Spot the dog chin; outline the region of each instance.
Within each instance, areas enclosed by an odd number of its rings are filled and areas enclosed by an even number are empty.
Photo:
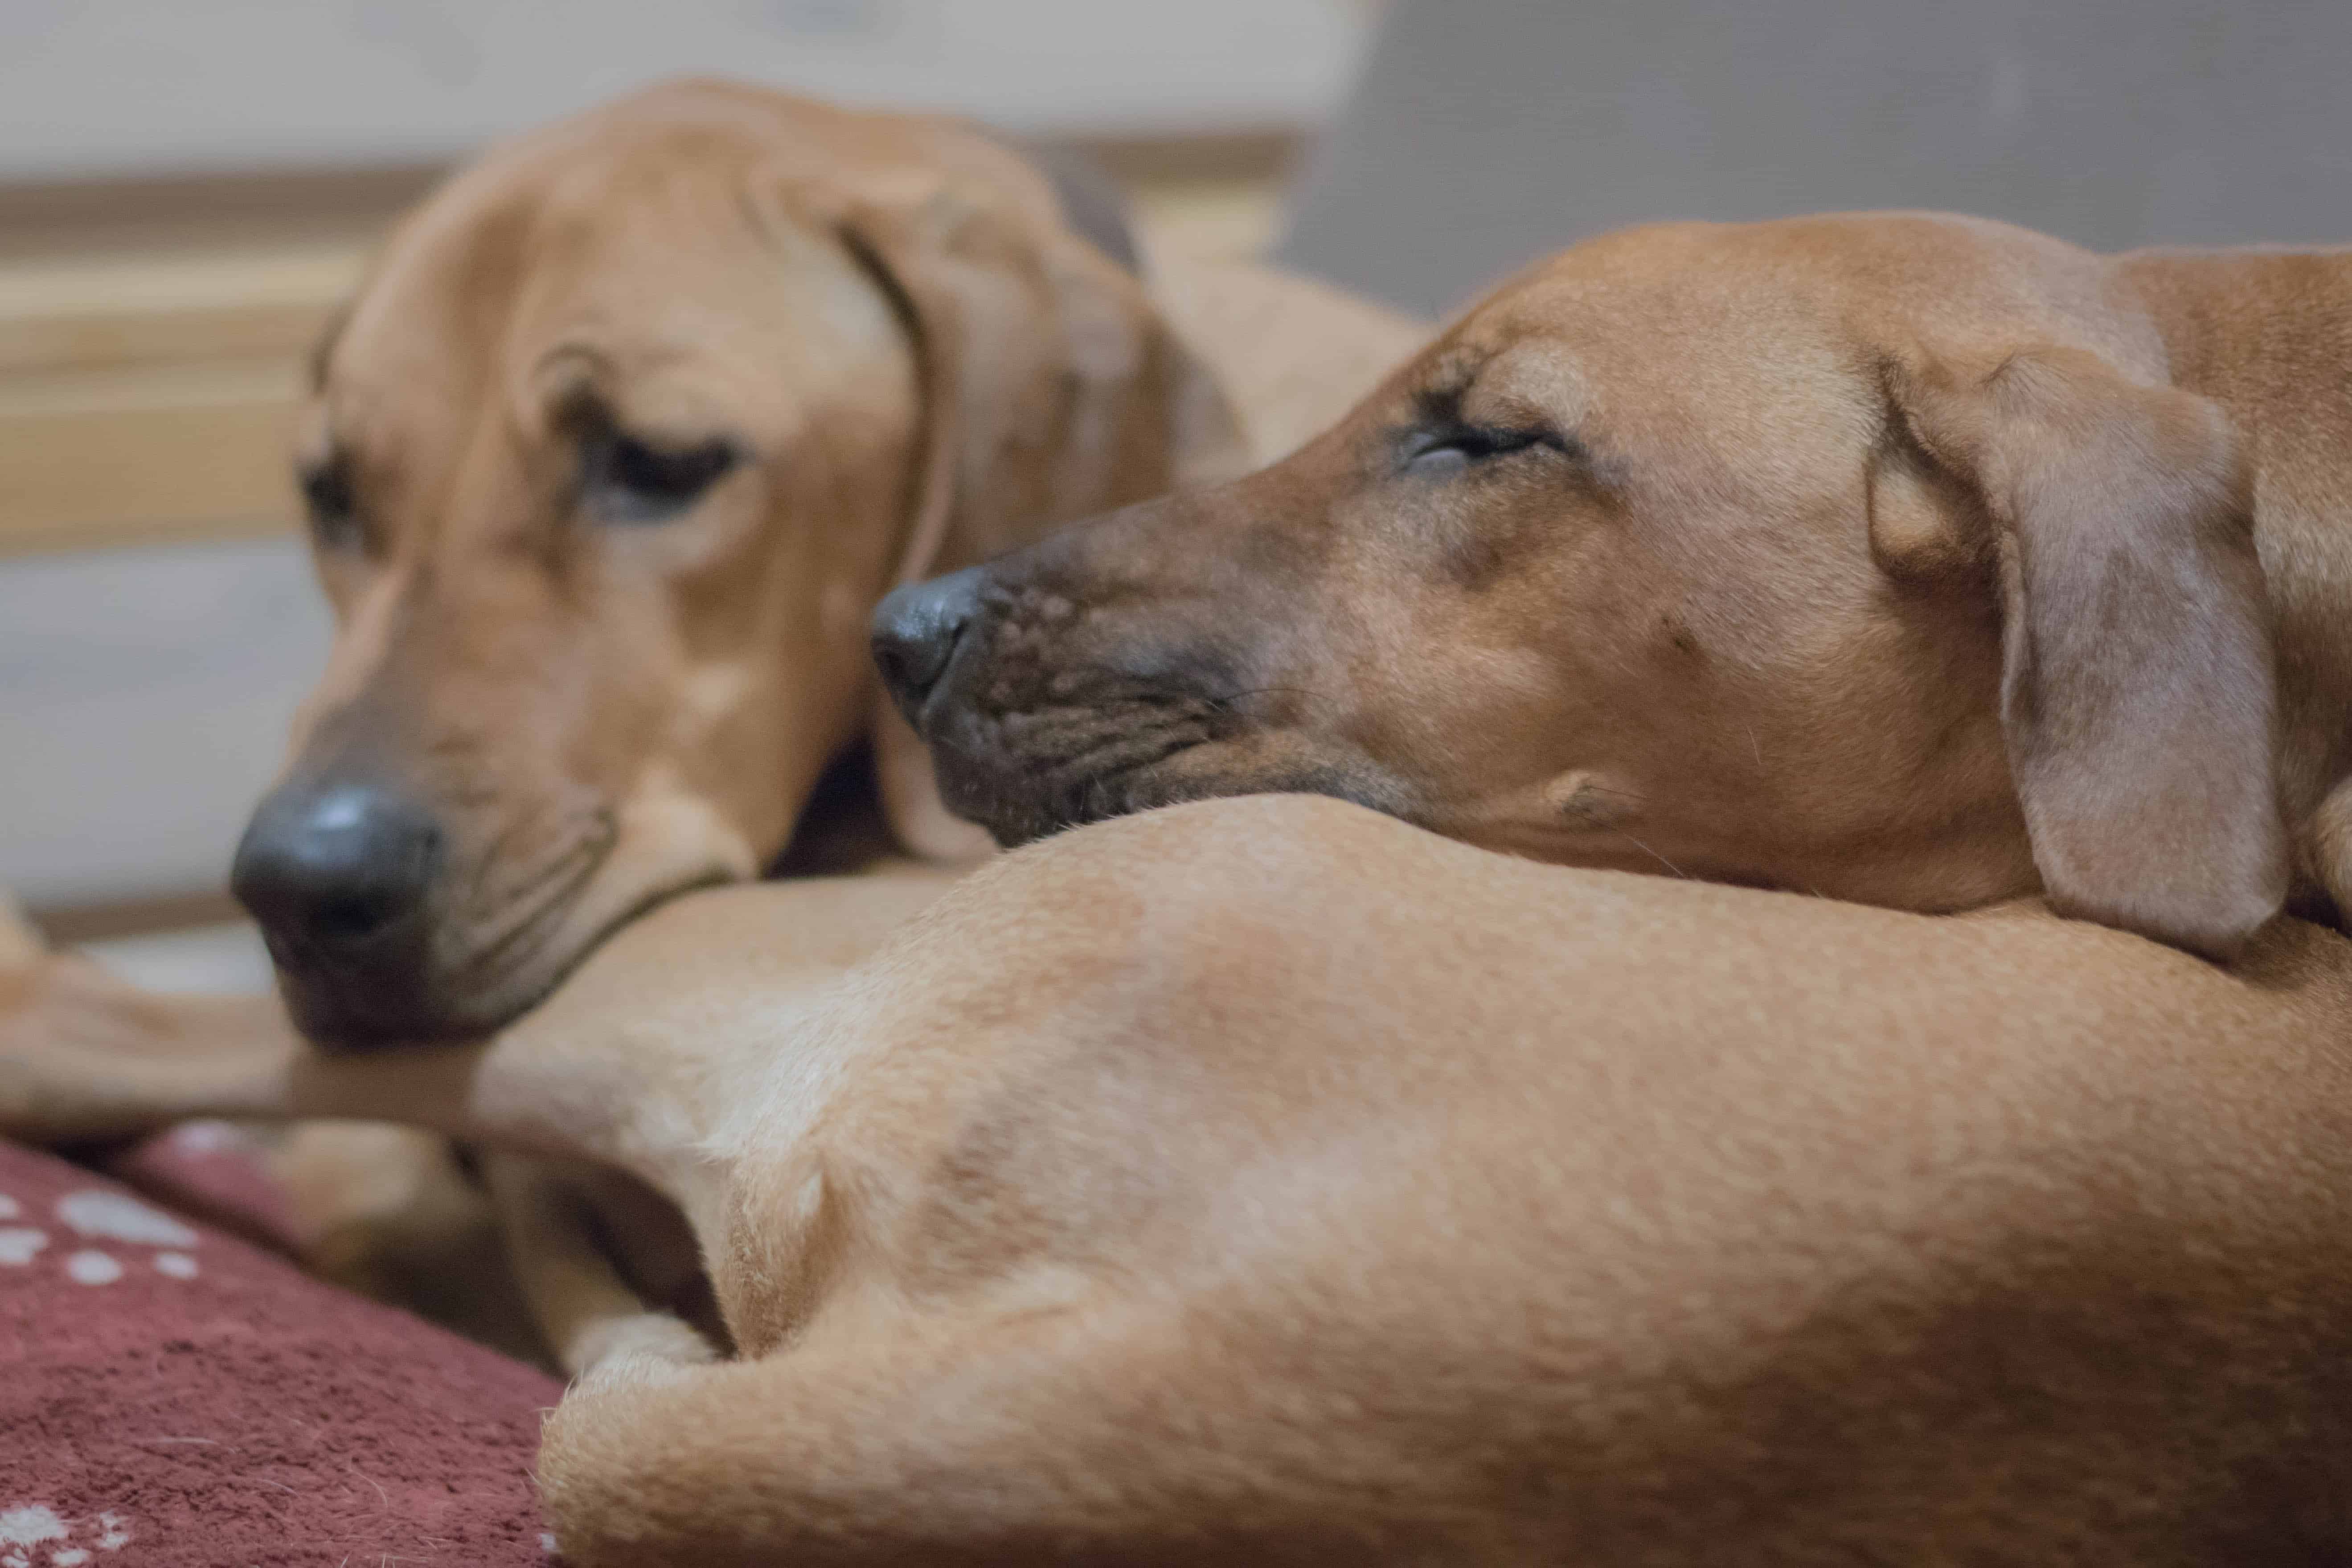
[[[433,998],[417,996],[412,985],[320,984],[314,981],[290,978],[280,973],[278,988],[295,1026],[317,1049],[331,1055],[360,1054],[456,1042],[478,1036],[502,1021],[494,1005],[477,1022],[475,1007],[446,1005]]]
[[[409,969],[376,975],[348,971],[332,976],[278,969],[279,990],[295,1025],[318,1048],[330,1054],[356,1054],[474,1039],[502,1027],[546,999],[610,934],[656,905],[698,888],[736,879],[722,870],[711,869],[653,889],[572,900],[535,914],[524,924],[524,940],[485,977],[479,958],[440,977]]]
[[[1159,808],[1213,798],[1265,794],[1323,795],[1407,820],[1414,820],[1403,791],[1378,770],[1336,762],[1294,762],[1283,767],[1240,769],[1220,764],[1212,744],[1202,744],[1139,768],[1058,781],[1050,788],[1025,783],[1005,785],[990,776],[941,777],[943,797],[951,809],[985,827],[1003,848],[1011,849],[1074,827]],[[1013,779],[1024,777],[1017,767],[1006,770]]]
[[[280,974],[279,988],[298,1029],[320,1049],[330,1054],[354,1054],[457,1042],[487,1035],[515,1020],[551,994],[603,938],[600,931],[594,939],[572,944],[547,943],[523,960],[505,966],[495,982],[486,986],[425,981],[345,982],[330,987]],[[616,918],[604,931],[625,923]]]
[[[1063,830],[1145,809],[1147,803],[1138,800],[1131,775],[1110,774],[1045,782],[1015,763],[1001,773],[965,767],[940,770],[937,775],[942,801],[953,814],[985,828],[1000,847],[1009,849],[1049,837]]]

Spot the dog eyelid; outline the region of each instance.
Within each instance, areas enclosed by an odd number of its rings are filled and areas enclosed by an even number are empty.
[[[338,449],[319,461],[298,467],[297,482],[302,495],[312,535],[320,548],[341,551],[363,542],[364,528],[359,513],[350,459],[347,454]]]
[[[577,450],[576,499],[583,510],[596,521],[623,526],[656,524],[673,521],[692,508],[714,485],[741,464],[747,448],[732,437],[721,435],[698,439],[635,434],[624,426],[612,405],[593,385],[583,383],[570,389],[554,405],[553,423],[571,436]]]
[[[1423,428],[1407,434],[1401,446],[1400,465],[1405,473],[1450,473],[1480,462],[1541,447],[1574,458],[1580,449],[1569,438],[1547,427],[1495,428],[1460,425]]]
[[[604,521],[624,524],[665,522],[685,511],[740,461],[742,454],[737,444],[721,437],[686,446],[657,445],[608,426],[586,431],[581,445],[581,484],[583,500],[590,513]]]

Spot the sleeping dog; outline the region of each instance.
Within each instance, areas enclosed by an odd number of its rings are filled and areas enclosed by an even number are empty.
[[[1580,245],[1503,286],[1325,437],[1256,476],[1135,508],[897,597],[877,622],[877,646],[899,701],[931,742],[950,803],[1010,841],[1139,806],[1240,791],[1311,789],[1361,802],[1454,837],[1543,859],[1671,872],[1933,911],[2045,889],[2059,909],[2223,957],[2286,903],[2329,921],[2352,906],[2352,390],[2340,349],[2352,324],[2352,255],[2271,251],[2095,255],[1997,223],[1897,213],[1633,230]]]

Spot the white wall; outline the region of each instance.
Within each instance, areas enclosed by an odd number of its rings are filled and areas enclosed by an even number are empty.
[[[99,902],[220,887],[246,815],[280,764],[292,710],[324,663],[329,616],[299,544],[288,540],[21,559],[0,563],[0,883],[33,905]]]
[[[1168,131],[1311,122],[1324,115],[1351,76],[1369,23],[1364,0],[0,0],[0,179],[440,158],[673,73],[719,71],[848,100],[972,112],[1013,129]]]

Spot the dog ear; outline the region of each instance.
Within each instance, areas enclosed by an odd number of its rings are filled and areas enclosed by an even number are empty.
[[[1236,425],[1216,381],[1174,334],[1134,277],[1055,217],[990,186],[934,178],[912,199],[853,199],[838,220],[841,234],[897,303],[915,340],[922,389],[923,444],[918,495],[897,579],[902,583],[971,563],[1033,540],[1055,525],[1239,470],[1243,448]]]
[[[879,181],[844,204],[836,228],[897,304],[916,344],[922,395],[919,476],[895,580],[901,584],[975,562],[1031,541],[1055,525],[1195,483],[1226,478],[1246,468],[1245,448],[1222,388],[1172,331],[1132,273],[1064,221],[1045,182],[1030,193],[933,174],[911,178],[909,194],[890,200]],[[877,702],[876,748],[887,813],[903,845],[933,858],[961,858],[986,847],[986,837],[940,805],[926,751],[886,698]]]
[[[2219,959],[2227,959],[2283,905],[2289,863],[2274,776],[2273,626],[2251,527],[2248,476],[2236,438],[2216,405],[2181,390],[2131,382],[2100,356],[2074,348],[2038,347],[1992,356],[1921,356],[1889,372],[1891,401],[1911,437],[1988,521],[2002,624],[2001,725],[2037,867],[2053,904],[2063,911],[2130,930]]]

